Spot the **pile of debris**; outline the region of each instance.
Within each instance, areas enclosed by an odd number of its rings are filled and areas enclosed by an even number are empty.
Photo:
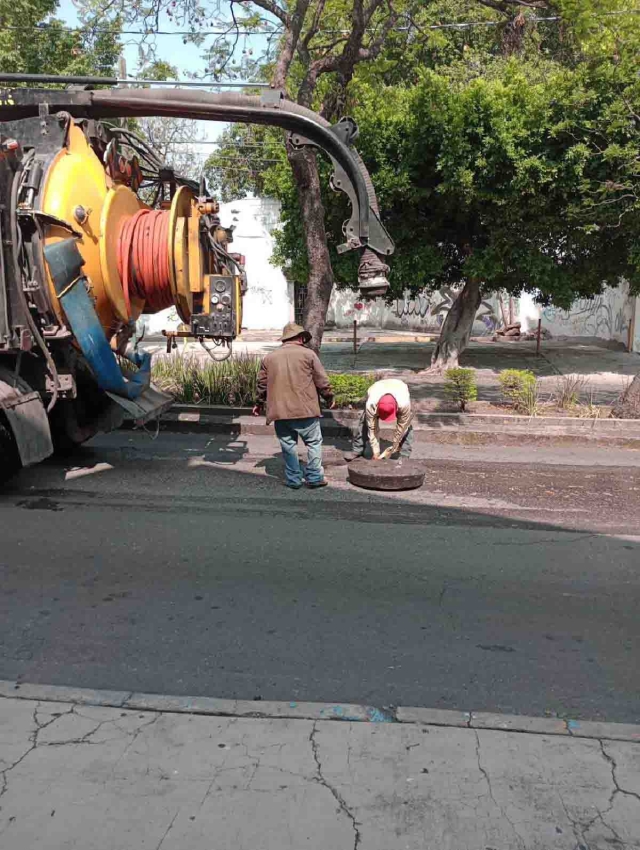
[[[538,328],[533,328],[532,330],[522,333],[521,322],[512,322],[504,325],[496,330],[493,337],[493,341],[535,341],[538,336]],[[546,328],[540,327],[540,339],[549,339],[553,336]]]
[[[538,329],[534,328],[528,332],[524,333],[521,338],[521,339],[529,341],[536,340],[538,336]],[[540,339],[551,339],[553,334],[544,327],[540,327]]]
[[[504,326],[495,330],[494,341],[507,339],[516,341],[521,339],[521,322],[515,322],[502,325]]]

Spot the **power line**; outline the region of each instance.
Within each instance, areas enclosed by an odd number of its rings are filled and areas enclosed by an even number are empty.
[[[68,33],[78,33],[90,35],[102,34],[146,36],[184,36],[228,35],[234,31],[234,25],[230,24],[229,30],[213,30],[209,29],[201,30],[172,31],[160,30],[123,30],[115,28],[57,26],[53,24],[46,23],[26,26],[6,25],[0,26],[0,30],[23,32],[30,31],[59,34],[63,32]],[[248,36],[261,35],[272,35],[279,34],[284,31],[280,28],[271,30],[249,30],[241,29],[239,34]],[[319,31],[327,34],[332,31]]]
[[[261,164],[266,163],[281,163],[283,160],[275,159],[267,159],[259,157],[250,161]],[[236,162],[238,158],[232,157],[219,157],[217,161],[232,162]],[[193,152],[194,155],[206,156],[209,157],[210,155],[204,152]]]
[[[101,76],[83,76],[59,74],[26,74],[7,72],[0,72],[0,82],[22,83],[27,82],[39,84],[44,83],[58,83],[117,86],[132,86],[139,84],[150,86],[162,86],[192,88],[248,88],[269,89],[270,85],[266,83],[254,82],[234,82],[179,80],[162,80],[140,79],[133,77],[121,78]]]
[[[241,142],[235,145],[228,142],[219,142],[215,140],[204,140],[202,141],[183,141],[173,142],[174,145],[188,145],[192,146],[209,145],[227,148],[236,147],[234,148],[243,149],[247,148],[252,149],[270,149],[268,145],[263,143],[256,143],[246,144]],[[284,145],[278,145],[283,149],[284,149]]]
[[[223,36],[238,32],[241,37],[270,36],[281,34],[284,30],[280,28],[268,30],[247,30],[229,22],[229,28],[225,30],[178,30],[174,31],[158,30],[120,30],[116,28],[81,27],[58,27],[51,24],[43,24],[27,26],[18,26],[8,25],[0,26],[0,30],[13,31],[66,32],[91,35],[102,34],[141,36],[197,37],[201,36],[218,35]],[[469,29],[475,27],[499,26],[509,22],[505,20],[480,20],[432,24],[419,27],[415,26],[395,27],[391,31],[396,33],[409,32],[414,29],[425,30]],[[562,20],[562,16],[532,16],[527,18],[528,22],[538,23],[545,22],[557,22]],[[600,18],[640,14],[640,9],[603,13]],[[317,35],[350,35],[350,30],[322,29],[317,31]]]

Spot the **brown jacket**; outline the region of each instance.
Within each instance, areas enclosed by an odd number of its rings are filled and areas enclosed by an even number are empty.
[[[257,404],[262,405],[266,404],[266,417],[267,423],[277,420],[321,417],[318,393],[330,404],[333,398],[333,392],[327,375],[317,355],[310,349],[296,343],[286,343],[269,354],[262,361],[258,377]]]

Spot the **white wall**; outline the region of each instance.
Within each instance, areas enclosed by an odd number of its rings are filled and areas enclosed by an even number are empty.
[[[367,327],[418,331],[424,333],[439,333],[449,308],[457,295],[454,289],[444,289],[429,295],[412,295],[407,292],[403,298],[396,299],[389,305],[383,298],[365,302],[356,291],[334,289],[328,314],[328,323],[340,328],[351,327],[354,319],[361,325]],[[497,301],[492,298],[483,300],[476,317],[473,330],[473,336],[491,335],[499,323]]]
[[[597,337],[602,339],[621,342],[626,346],[629,341],[629,329],[633,312],[633,299],[629,297],[629,291],[627,282],[622,282],[619,287],[605,289],[602,294],[590,299],[578,299],[569,310],[562,310],[556,307],[541,307],[535,303],[532,295],[524,293],[520,299],[519,318],[524,329],[532,330],[537,324],[538,318],[542,318],[542,325],[555,337]]]
[[[280,204],[276,200],[251,198],[220,205],[220,217],[223,227],[235,226],[233,238],[229,251],[245,255],[249,290],[244,298],[243,327],[250,329],[281,329],[293,316],[293,295],[281,270],[269,263],[274,247],[273,232],[280,222]],[[180,322],[174,307],[157,314],[143,317],[148,333],[159,333],[164,329],[176,328]]]
[[[291,318],[291,302],[286,279],[281,269],[274,267],[270,262],[274,247],[273,231],[280,223],[280,204],[277,200],[252,198],[221,205],[220,218],[223,226],[235,225],[230,251],[243,254],[246,258],[246,268],[249,288],[244,300],[243,327],[250,329],[281,329]]]

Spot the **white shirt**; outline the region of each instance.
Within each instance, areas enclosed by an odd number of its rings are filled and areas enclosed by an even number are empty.
[[[412,420],[411,403],[408,385],[399,379],[384,379],[373,384],[368,390],[365,411],[366,420],[370,442],[375,457],[380,454],[379,437],[379,426],[378,405],[382,397],[388,394],[393,396],[397,404],[397,418],[393,444],[389,453],[393,454],[398,450],[403,437],[409,428]]]

